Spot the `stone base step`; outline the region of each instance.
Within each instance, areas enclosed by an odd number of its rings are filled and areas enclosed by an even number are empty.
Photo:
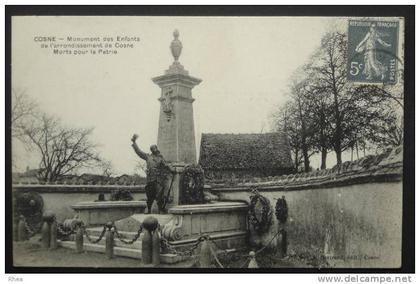
[[[114,249],[114,254],[115,256],[132,258],[141,260],[142,258],[141,253],[141,249],[124,247],[119,247],[115,246]],[[174,254],[166,253],[160,255],[161,263],[166,264],[173,264],[189,260],[191,260],[191,257],[185,256],[181,256]],[[95,244],[84,242],[83,247],[85,251],[88,251],[100,253],[105,253],[105,245],[101,244]],[[65,248],[74,249],[75,251],[76,246],[74,241],[59,241],[59,246]]]
[[[121,247],[114,247],[114,255],[117,256],[127,257],[131,258],[140,259],[141,261],[141,250],[131,248]],[[96,244],[88,243],[84,242],[84,246],[83,247],[85,251],[97,252],[98,253],[105,253],[105,246],[101,244]],[[75,242],[71,241],[61,241],[60,243],[61,247],[72,249],[76,249]]]

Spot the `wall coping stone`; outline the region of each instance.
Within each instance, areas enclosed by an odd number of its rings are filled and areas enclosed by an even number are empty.
[[[71,205],[71,208],[78,210],[98,209],[102,209],[125,208],[145,208],[146,206],[146,202],[144,201],[102,201],[100,202],[80,202],[74,205]]]
[[[253,187],[257,187],[259,191],[278,191],[299,190],[321,188],[325,188],[375,182],[397,182],[402,180],[403,174],[403,154],[402,145],[375,156],[369,155],[353,162],[347,161],[340,166],[336,166],[331,169],[320,170],[307,173],[292,174],[274,177],[270,177],[257,181],[254,179],[235,179],[223,181],[207,181],[207,185],[213,191],[239,191],[248,190]]]
[[[140,192],[145,192],[145,185],[80,185],[54,184],[12,184],[12,190],[17,191],[35,191],[41,193],[73,193],[77,192],[84,193],[108,193],[117,190],[122,189],[127,190],[133,193]]]
[[[235,211],[248,210],[248,205],[243,202],[217,202],[215,203],[204,204],[184,205],[180,205],[173,207],[168,210],[168,213],[176,215],[187,214],[200,214],[204,213],[225,212],[230,212]]]

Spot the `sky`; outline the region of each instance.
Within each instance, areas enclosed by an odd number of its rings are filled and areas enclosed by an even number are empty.
[[[257,133],[270,131],[270,114],[287,100],[289,80],[295,70],[304,63],[319,45],[323,34],[331,27],[331,20],[317,17],[140,17],[133,16],[121,17],[106,17],[21,16],[12,18],[12,89],[22,90],[37,101],[43,111],[60,117],[64,124],[74,127],[95,127],[91,140],[101,145],[99,151],[104,158],[111,161],[116,173],[133,173],[138,158],[132,151],[130,139],[133,133],[139,134],[138,146],[147,150],[157,139],[160,88],[152,82],[151,78],[162,75],[173,61],[169,47],[174,29],[178,29],[183,48],[179,61],[192,76],[202,79],[202,83],[193,89],[194,105],[194,118],[197,150],[199,146],[201,133]],[[140,41],[132,49],[120,49],[116,55],[54,55],[50,49],[44,49],[33,39],[44,36],[69,37],[113,37],[120,36],[139,37]],[[12,147],[18,158],[15,166],[19,169],[38,167],[36,160],[29,156],[16,142]]]

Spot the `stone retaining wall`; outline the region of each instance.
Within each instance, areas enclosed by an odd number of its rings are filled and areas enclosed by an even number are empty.
[[[105,197],[105,200],[110,200],[111,192],[115,190],[122,189],[128,190],[132,193],[134,200],[142,200],[146,199],[144,185],[133,185],[129,186],[125,185],[76,185],[54,184],[13,184],[12,188],[14,192],[18,191],[21,192],[36,192],[43,198],[44,204],[44,210],[50,210],[56,214],[58,221],[62,221],[67,218],[71,218],[75,215],[75,211],[70,206],[80,202],[93,201],[97,200],[100,193],[104,193]]]
[[[232,180],[224,183],[214,183],[208,186],[212,193],[219,196],[223,200],[237,200],[250,201],[251,189],[256,188],[261,194],[269,199],[274,210],[277,199],[285,196],[289,209],[289,218],[287,224],[287,228],[289,240],[289,253],[293,256],[316,260],[327,260],[329,265],[337,267],[399,267],[401,263],[402,193],[402,174],[403,168],[401,147],[377,156],[369,156],[354,162],[346,162],[342,166],[327,170],[303,174],[248,180]],[[273,222],[269,232],[257,237],[257,242],[267,243],[278,230],[278,223],[273,213]]]

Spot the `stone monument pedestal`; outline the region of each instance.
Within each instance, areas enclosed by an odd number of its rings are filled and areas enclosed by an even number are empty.
[[[174,173],[173,178],[172,178],[166,182],[168,182],[167,186],[170,187],[169,198],[167,206],[167,209],[169,209],[180,204],[180,179],[186,165],[185,163],[173,162],[174,163],[170,163],[170,164],[175,171],[177,173]]]
[[[178,40],[179,32],[175,29],[174,36],[171,46],[171,51],[174,57],[174,61],[165,74],[152,78],[152,81],[161,88],[161,94],[158,100],[160,101],[160,111],[158,133],[157,146],[167,161],[172,162],[181,162],[189,164],[193,164],[197,163],[193,113],[193,105],[192,89],[201,82],[201,79],[190,76],[178,60],[182,50],[182,43]]]
[[[90,202],[81,202],[71,206],[73,210],[77,213],[78,217],[86,226],[103,225],[107,223],[122,219],[137,213],[144,213],[146,206],[146,201],[102,201],[100,202],[94,201]]]
[[[116,227],[121,231],[133,233],[137,231],[146,217],[151,216],[155,217],[159,222],[161,229],[162,237],[166,239],[174,250],[181,252],[189,249],[195,244],[200,236],[208,235],[211,241],[217,244],[217,249],[235,250],[245,248],[247,244],[247,216],[248,204],[240,202],[215,202],[215,203],[191,205],[180,205],[170,208],[168,214],[134,214],[127,218],[115,222]],[[187,259],[183,256],[174,254],[173,252],[162,248],[161,255],[161,259],[162,263],[175,263]]]

